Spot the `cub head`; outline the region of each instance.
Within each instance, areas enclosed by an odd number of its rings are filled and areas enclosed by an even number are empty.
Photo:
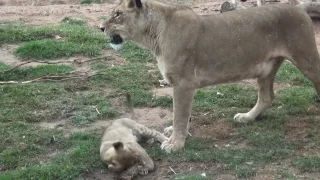
[[[103,160],[107,165],[109,170],[119,173],[134,165],[136,162],[137,164],[138,159],[136,155],[130,149],[126,148],[122,142],[116,142],[112,144],[112,146],[101,154]]]
[[[117,49],[121,48],[121,44],[126,40],[138,39],[145,26],[145,16],[142,14],[145,12],[145,8],[141,1],[142,0],[120,0],[120,4],[116,6],[116,7],[111,14],[109,19],[101,24],[100,25],[100,29],[107,34],[106,35],[110,37],[112,47],[117,50]]]

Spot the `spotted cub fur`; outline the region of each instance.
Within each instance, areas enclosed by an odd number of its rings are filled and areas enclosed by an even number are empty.
[[[153,138],[161,143],[168,139],[164,135],[156,131],[139,124],[132,120],[128,118],[122,118],[114,121],[105,131],[101,141],[100,151],[100,155],[103,162],[108,165],[108,168],[113,171],[121,174],[122,179],[130,179],[137,175],[146,175],[150,171],[154,170],[154,164],[152,160],[147,153],[138,143],[139,141],[148,139]]]

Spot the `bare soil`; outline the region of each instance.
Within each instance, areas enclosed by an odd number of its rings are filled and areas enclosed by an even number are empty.
[[[116,5],[118,1],[110,0],[103,4],[80,5],[81,0],[0,0],[0,16],[2,21],[22,21],[29,24],[36,25],[52,25],[57,24],[62,21],[65,17],[76,17],[86,20],[89,25],[98,29],[99,24],[103,17],[107,17]],[[228,146],[233,144],[232,138],[235,128],[227,122],[223,120],[219,120],[208,123],[201,121],[193,121],[190,132],[193,136],[205,137],[209,136],[217,139],[215,146]],[[139,178],[145,180],[161,180],[168,179],[173,173],[170,167],[177,173],[186,172],[212,172],[219,169],[219,165],[210,163],[169,163],[159,160],[155,160],[156,170],[145,177]],[[134,109],[135,118],[138,122],[147,126],[162,129],[165,123],[172,118],[173,114],[171,109],[151,108]],[[221,0],[185,0],[185,4],[189,5],[193,10],[200,14],[214,14],[219,13],[221,4],[225,1]],[[64,120],[60,120],[55,122],[43,122],[39,125],[46,128],[62,128],[68,131],[84,131],[89,128],[102,129],[109,125],[112,121],[109,119],[97,121],[88,127],[82,128],[73,127]],[[306,118],[297,118],[288,122],[288,138],[303,138],[312,126],[306,122]],[[12,66],[16,65],[22,61],[12,54],[17,45],[8,44],[0,46],[0,61]],[[113,175],[110,175],[104,168],[93,172],[89,172],[79,179],[101,180],[104,179],[113,179]],[[105,62],[105,66],[115,66],[124,65],[126,62],[112,50],[106,50],[104,55],[111,56],[111,60]],[[258,172],[256,179],[269,179],[275,175],[277,170],[275,167],[266,167]],[[172,88],[167,87],[152,89],[154,96],[173,96]],[[119,118],[132,116],[124,106],[120,99],[114,98],[111,103],[120,109],[124,113]],[[318,49],[320,52],[320,21],[314,19],[314,24]],[[217,179],[231,180],[237,179],[234,175],[221,173]],[[90,69],[88,64],[77,65],[77,70],[82,71],[87,71]],[[71,63],[77,60],[86,60],[89,58],[81,57],[73,57],[65,60],[70,60]],[[248,80],[241,83],[256,87],[255,81]],[[255,6],[256,1],[250,0],[244,4],[249,7]],[[288,84],[275,84],[276,90],[289,86]],[[281,3],[287,3],[287,1],[281,0]],[[55,151],[49,156],[55,156]],[[28,64],[29,65],[38,65],[38,63]],[[163,0],[176,2],[175,0]],[[319,155],[319,151],[314,153]]]

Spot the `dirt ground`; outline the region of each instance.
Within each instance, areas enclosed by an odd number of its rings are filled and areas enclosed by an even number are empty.
[[[22,21],[28,24],[37,25],[52,25],[57,24],[62,21],[65,17],[77,17],[86,20],[90,26],[98,28],[100,22],[102,17],[107,17],[116,5],[118,1],[114,0],[109,0],[103,4],[80,5],[80,0],[0,0],[0,16],[1,21]],[[194,135],[203,137],[211,135],[222,140],[215,146],[226,146],[230,142],[228,137],[234,130],[229,124],[224,121],[216,121],[210,124],[195,124],[190,130]],[[152,109],[148,108],[134,110],[139,123],[157,128],[163,127],[163,124],[172,117],[172,110],[157,108]],[[188,5],[195,11],[200,14],[214,14],[219,13],[221,4],[225,1],[221,0],[187,0],[183,2]],[[170,164],[170,167],[179,172],[198,171],[204,171],[213,170],[218,168],[216,164],[186,163],[181,163],[177,164]],[[18,45],[4,45],[0,47],[0,60],[9,65],[15,65],[20,62],[12,53]],[[156,161],[156,170],[149,175],[143,178],[157,180],[167,179],[172,173],[165,162]],[[95,172],[91,172],[83,176],[81,179],[111,179],[106,170],[98,170]],[[259,172],[256,179],[266,179],[276,173],[276,167],[266,167],[263,171]],[[163,96],[165,95],[172,96],[172,88],[160,88],[152,90],[156,96]],[[108,50],[104,53],[116,58],[110,65],[121,65],[125,63],[124,60],[112,51]],[[67,126],[62,120],[58,122],[44,122],[39,125],[47,128],[51,128]],[[320,21],[314,20],[318,50],[320,53]],[[98,121],[91,126],[94,128],[106,127],[111,121]],[[226,174],[218,178],[226,180],[235,178],[236,177]],[[244,4],[250,7],[255,6],[256,2],[251,0]],[[85,60],[85,57],[71,57],[70,61],[77,59]],[[244,83],[255,86],[255,82],[251,81],[244,81]],[[81,70],[86,71],[88,67],[77,67]],[[124,113],[122,116],[124,117],[130,114]],[[86,130],[84,129],[72,129],[75,130]],[[287,1],[283,1],[280,3],[287,3]],[[74,127],[63,127],[71,129]],[[173,0],[162,0],[165,1],[175,1]],[[127,111],[124,108],[123,112]],[[114,105],[117,103],[116,99]],[[117,105],[120,107],[121,103]]]

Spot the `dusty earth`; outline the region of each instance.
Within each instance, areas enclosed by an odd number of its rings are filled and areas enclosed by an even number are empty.
[[[28,24],[37,25],[52,25],[57,24],[66,17],[77,17],[87,21],[90,26],[98,28],[99,24],[103,17],[106,18],[117,4],[117,0],[107,0],[102,4],[80,5],[81,0],[0,0],[0,13],[1,21],[22,21]],[[202,137],[209,136],[220,140],[213,146],[227,146],[232,145],[233,141],[229,137],[234,132],[234,128],[230,124],[222,120],[209,123],[193,123],[190,131],[193,135]],[[144,108],[142,109],[134,109],[135,117],[140,123],[157,129],[161,129],[167,121],[171,119],[173,114],[171,109],[153,108]],[[214,14],[219,13],[221,4],[225,1],[221,0],[187,0],[183,2],[191,7],[195,11],[200,14]],[[178,164],[170,164],[170,167],[178,172],[198,172],[211,170],[213,171],[219,167],[213,164],[191,163],[180,163]],[[22,62],[12,54],[17,45],[5,44],[0,47],[0,61],[13,66]],[[172,173],[167,164],[158,160],[156,163],[156,170],[142,179],[149,179],[158,180],[167,179]],[[43,122],[39,124],[46,128],[63,128],[72,131],[84,131],[88,128],[75,128],[62,120],[55,122]],[[112,179],[104,169],[85,174],[81,179]],[[267,179],[276,173],[276,167],[269,166],[259,172],[255,179]],[[108,62],[108,66],[122,65],[126,62],[119,56],[111,50],[106,50],[105,54],[111,56],[113,60]],[[168,87],[160,87],[152,90],[155,96],[172,96],[172,88]],[[100,129],[109,125],[111,120],[100,120],[92,124],[89,128],[93,128]],[[320,53],[320,21],[314,20],[318,50]],[[297,129],[296,134],[293,130],[291,137],[306,135],[304,132],[298,131],[306,123],[300,123],[299,128],[297,124],[289,124],[293,129]],[[226,180],[235,178],[233,175],[223,174],[216,178]],[[89,66],[85,64],[76,66],[78,71],[88,71]],[[75,60],[86,60],[89,58],[81,57],[73,57],[68,59],[71,65]],[[125,108],[119,109],[124,114],[117,118],[132,116]],[[251,80],[246,80],[241,83],[256,87],[255,81]],[[243,4],[248,7],[255,6],[257,2],[250,0]],[[290,85],[288,84],[275,84],[275,91]],[[122,107],[121,101],[114,99],[113,106]],[[163,1],[182,2],[178,0],[165,0]],[[36,63],[27,65],[38,65]],[[281,3],[288,3],[282,0]],[[298,120],[303,122],[303,119]]]

